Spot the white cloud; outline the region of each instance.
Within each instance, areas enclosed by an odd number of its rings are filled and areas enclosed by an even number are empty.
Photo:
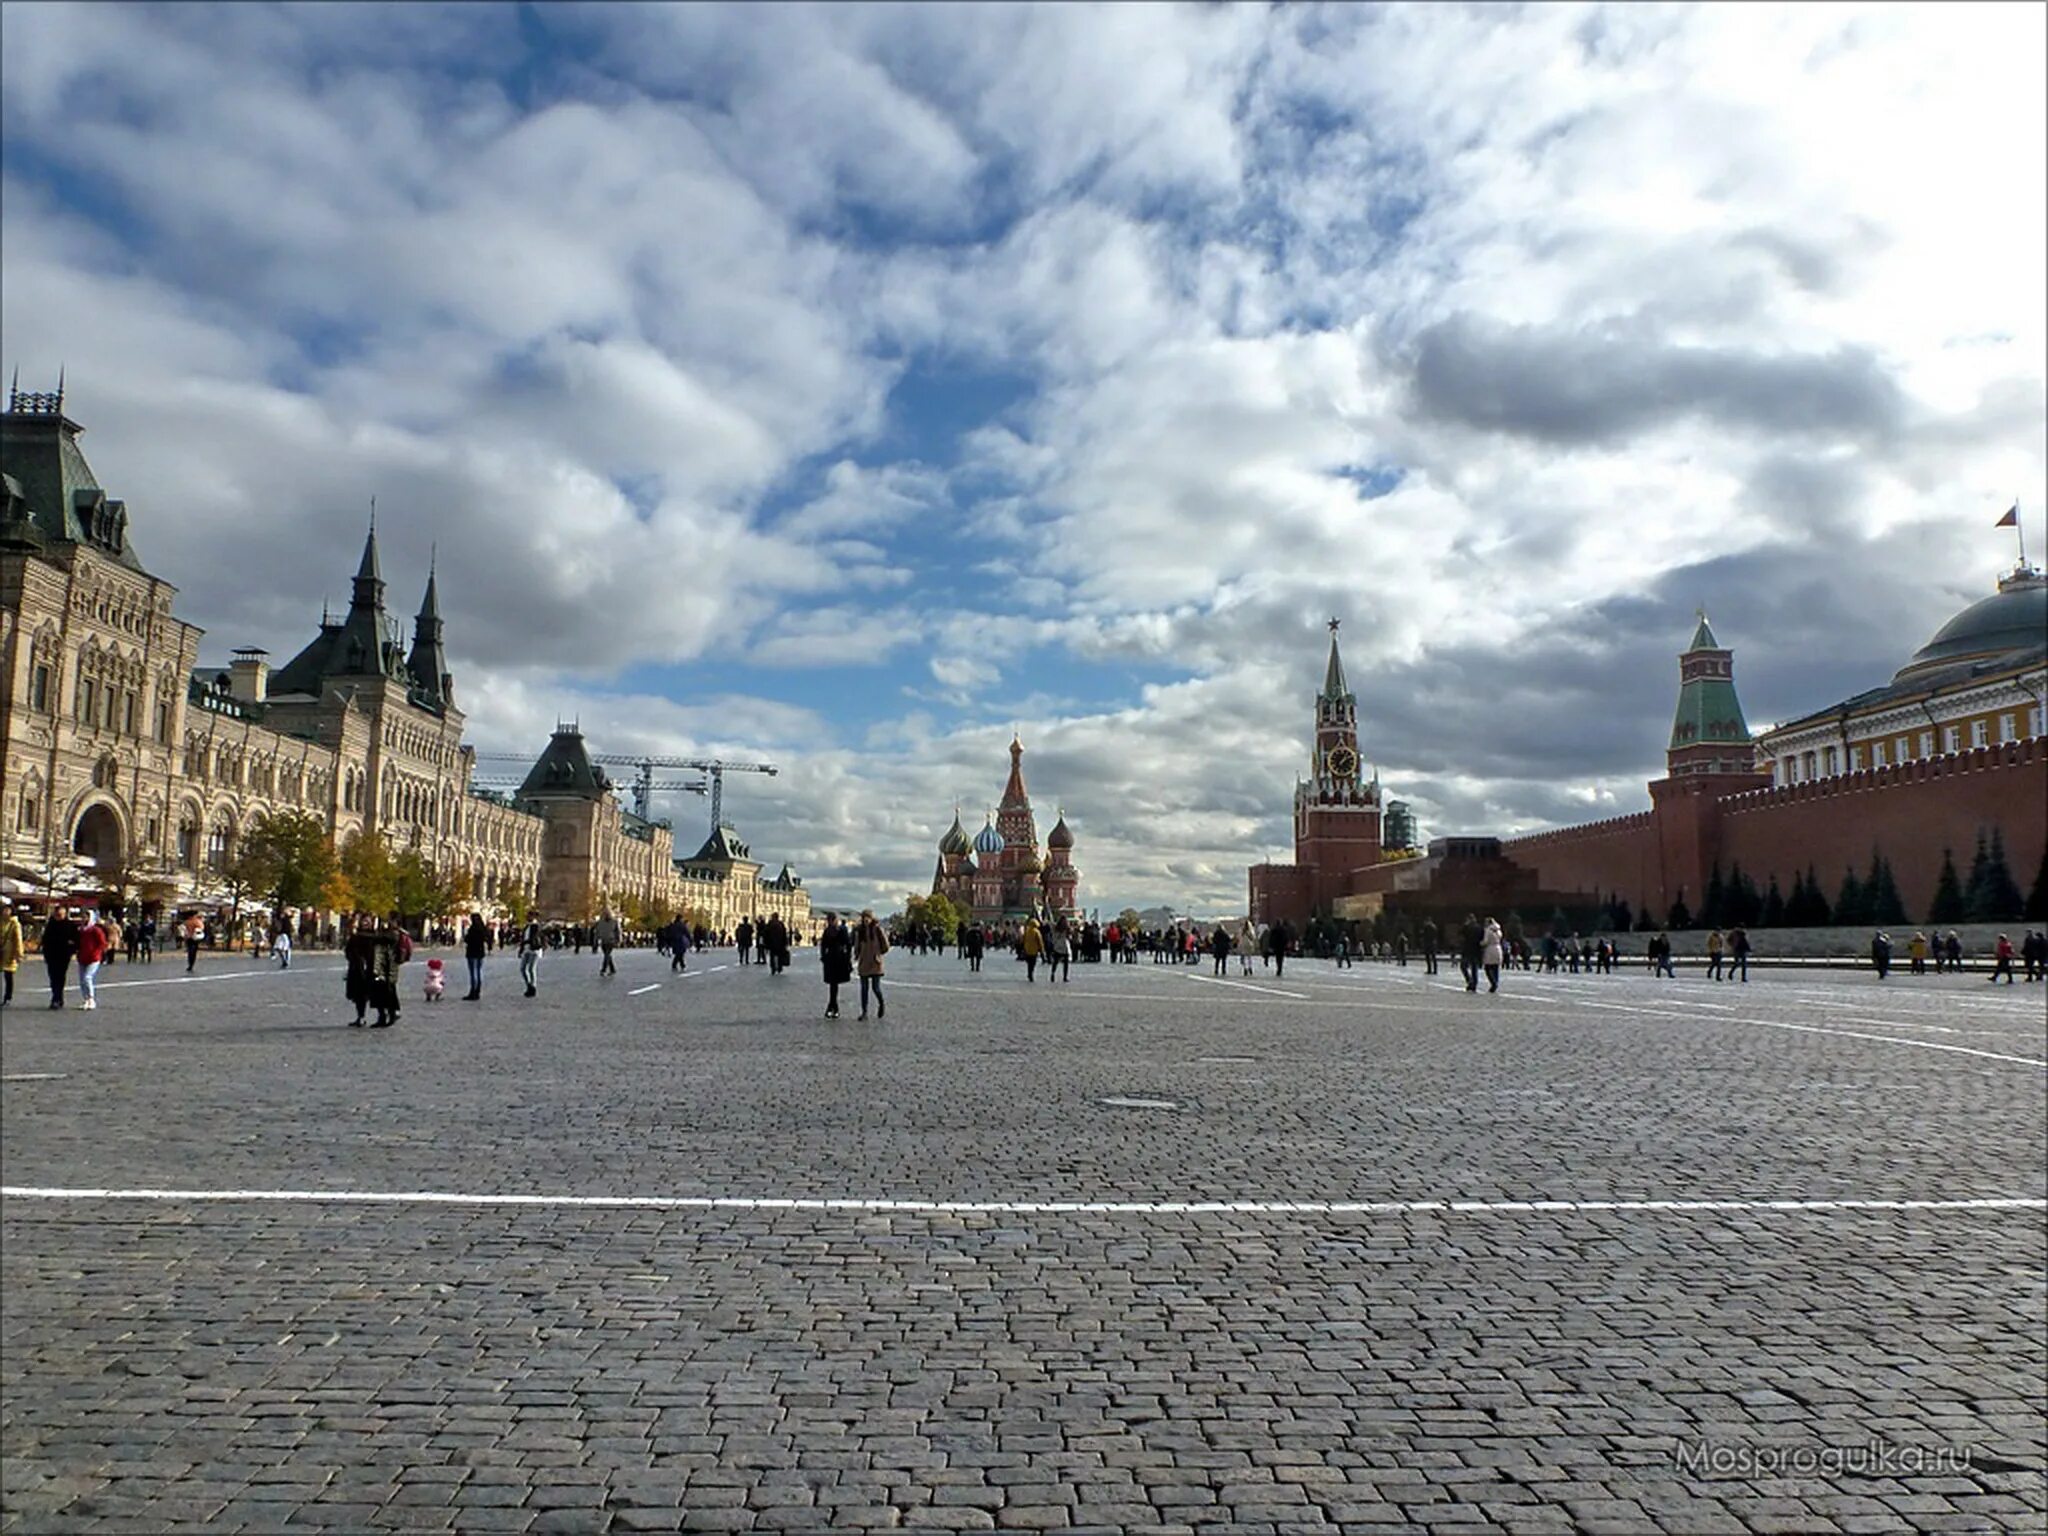
[[[1710,603],[1758,717],[1818,704],[1883,676],[2006,558],[1987,526],[2015,492],[2037,511],[2048,464],[2048,147],[2039,7],[1901,8],[626,7],[543,10],[544,54],[493,8],[7,6],[0,14],[0,335],[31,382],[65,363],[97,471],[136,511],[136,542],[218,644],[302,644],[322,588],[339,597],[374,493],[401,610],[435,540],[460,682],[482,740],[532,743],[563,712],[621,744],[775,754],[789,769],[738,798],[756,847],[787,853],[828,899],[890,901],[924,880],[952,804],[999,793],[1013,709],[1035,788],[1068,807],[1091,894],[1235,908],[1246,861],[1281,850],[1329,613],[1340,613],[1370,759],[1437,830],[1517,827],[1625,807],[1657,760],[1685,613]],[[998,373],[1022,392],[991,419],[906,420],[890,391],[925,367]],[[641,670],[673,665],[670,701]]]

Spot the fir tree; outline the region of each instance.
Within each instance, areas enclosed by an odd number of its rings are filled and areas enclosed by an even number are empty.
[[[1965,916],[1971,921],[1984,920],[1980,916],[1987,906],[1986,885],[1990,868],[1990,854],[1985,830],[1980,827],[1970,875],[1964,888]]]
[[[1730,924],[1755,927],[1762,915],[1763,901],[1752,878],[1737,863],[1732,869],[1725,902]]]
[[[1942,867],[1927,918],[1929,925],[1952,925],[1963,921],[1967,910],[1962,887],[1953,859],[1952,850],[1945,849]],[[2044,863],[2044,870],[2048,870],[2048,863]]]
[[[1872,872],[1865,888],[1865,922],[1885,927],[1904,925],[1907,919],[1892,869],[1888,861],[1874,850]]]
[[[2025,901],[2008,867],[2001,830],[1995,826],[1992,830],[1983,887],[1980,896],[1980,907],[1971,914],[1977,920],[1989,922],[2003,922],[2019,916]]]
[[[1668,920],[1668,927],[1673,930],[1683,930],[1690,927],[1692,921],[1691,914],[1681,894],[1673,903],[1669,911]]]
[[[1768,928],[1785,926],[1786,921],[1787,903],[1780,890],[1777,877],[1774,872],[1770,878],[1767,892],[1764,898],[1761,916],[1761,925]]]
[[[1727,924],[1727,889],[1718,858],[1715,860],[1706,887],[1698,916],[1701,926],[1711,929],[1721,928]]]
[[[2044,846],[2043,856],[2023,913],[2024,918],[2031,921],[2048,920],[2048,846]]]
[[[1825,926],[1830,923],[1832,914],[1819,881],[1814,865],[1809,863],[1805,876],[1808,894],[1808,911],[1804,926]]]
[[[1836,925],[1859,926],[1865,922],[1865,889],[1852,868],[1846,868],[1833,909],[1833,921]]]

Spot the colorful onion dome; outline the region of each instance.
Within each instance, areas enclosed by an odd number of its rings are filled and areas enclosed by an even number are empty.
[[[975,852],[985,855],[1000,853],[1004,846],[1003,836],[993,827],[992,818],[985,822],[984,828],[975,836],[972,846]]]
[[[939,851],[946,855],[964,855],[970,851],[971,845],[962,825],[957,807],[952,824],[939,842]]]

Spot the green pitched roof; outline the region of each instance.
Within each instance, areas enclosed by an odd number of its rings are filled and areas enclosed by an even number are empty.
[[[1723,650],[1714,636],[1703,608],[1698,614],[1698,625],[1691,642],[1687,649],[1688,653],[1706,650]]]
[[[1670,744],[1672,748],[1705,745],[1748,745],[1752,740],[1732,680],[1724,678],[1696,678],[1682,683]]]
[[[144,571],[129,538],[126,503],[108,498],[76,442],[83,429],[63,414],[61,394],[26,394],[16,390],[0,420],[0,471],[4,471],[10,500],[19,497],[2,537],[17,538],[24,532],[32,545],[89,544],[133,571]],[[13,520],[25,512],[25,523]]]
[[[517,791],[519,797],[599,799],[611,790],[610,781],[601,768],[592,762],[579,730],[572,726],[557,730]]]

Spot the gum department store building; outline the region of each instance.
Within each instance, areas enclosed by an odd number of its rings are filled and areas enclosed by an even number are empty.
[[[475,761],[446,661],[434,573],[430,572],[408,646],[386,607],[374,527],[367,538],[345,615],[323,617],[315,638],[274,672],[259,649],[239,649],[226,670],[199,666],[200,629],[172,615],[173,588],[147,570],[131,539],[128,509],[101,489],[77,442],[83,429],[63,414],[62,394],[15,391],[0,422],[0,835],[0,874],[10,895],[92,899],[113,869],[189,903],[217,901],[238,838],[254,816],[273,809],[317,814],[339,845],[358,830],[381,834],[394,852],[416,848],[438,868],[468,871],[477,908],[502,914],[506,899],[522,893],[544,920],[578,922],[627,897],[696,914],[708,927],[730,929],[742,916],[780,913],[798,934],[810,932],[809,895],[787,867],[770,882],[729,828],[719,827],[693,857],[676,859],[669,828],[629,813],[573,728],[559,729],[514,795],[496,796],[472,785]]]

